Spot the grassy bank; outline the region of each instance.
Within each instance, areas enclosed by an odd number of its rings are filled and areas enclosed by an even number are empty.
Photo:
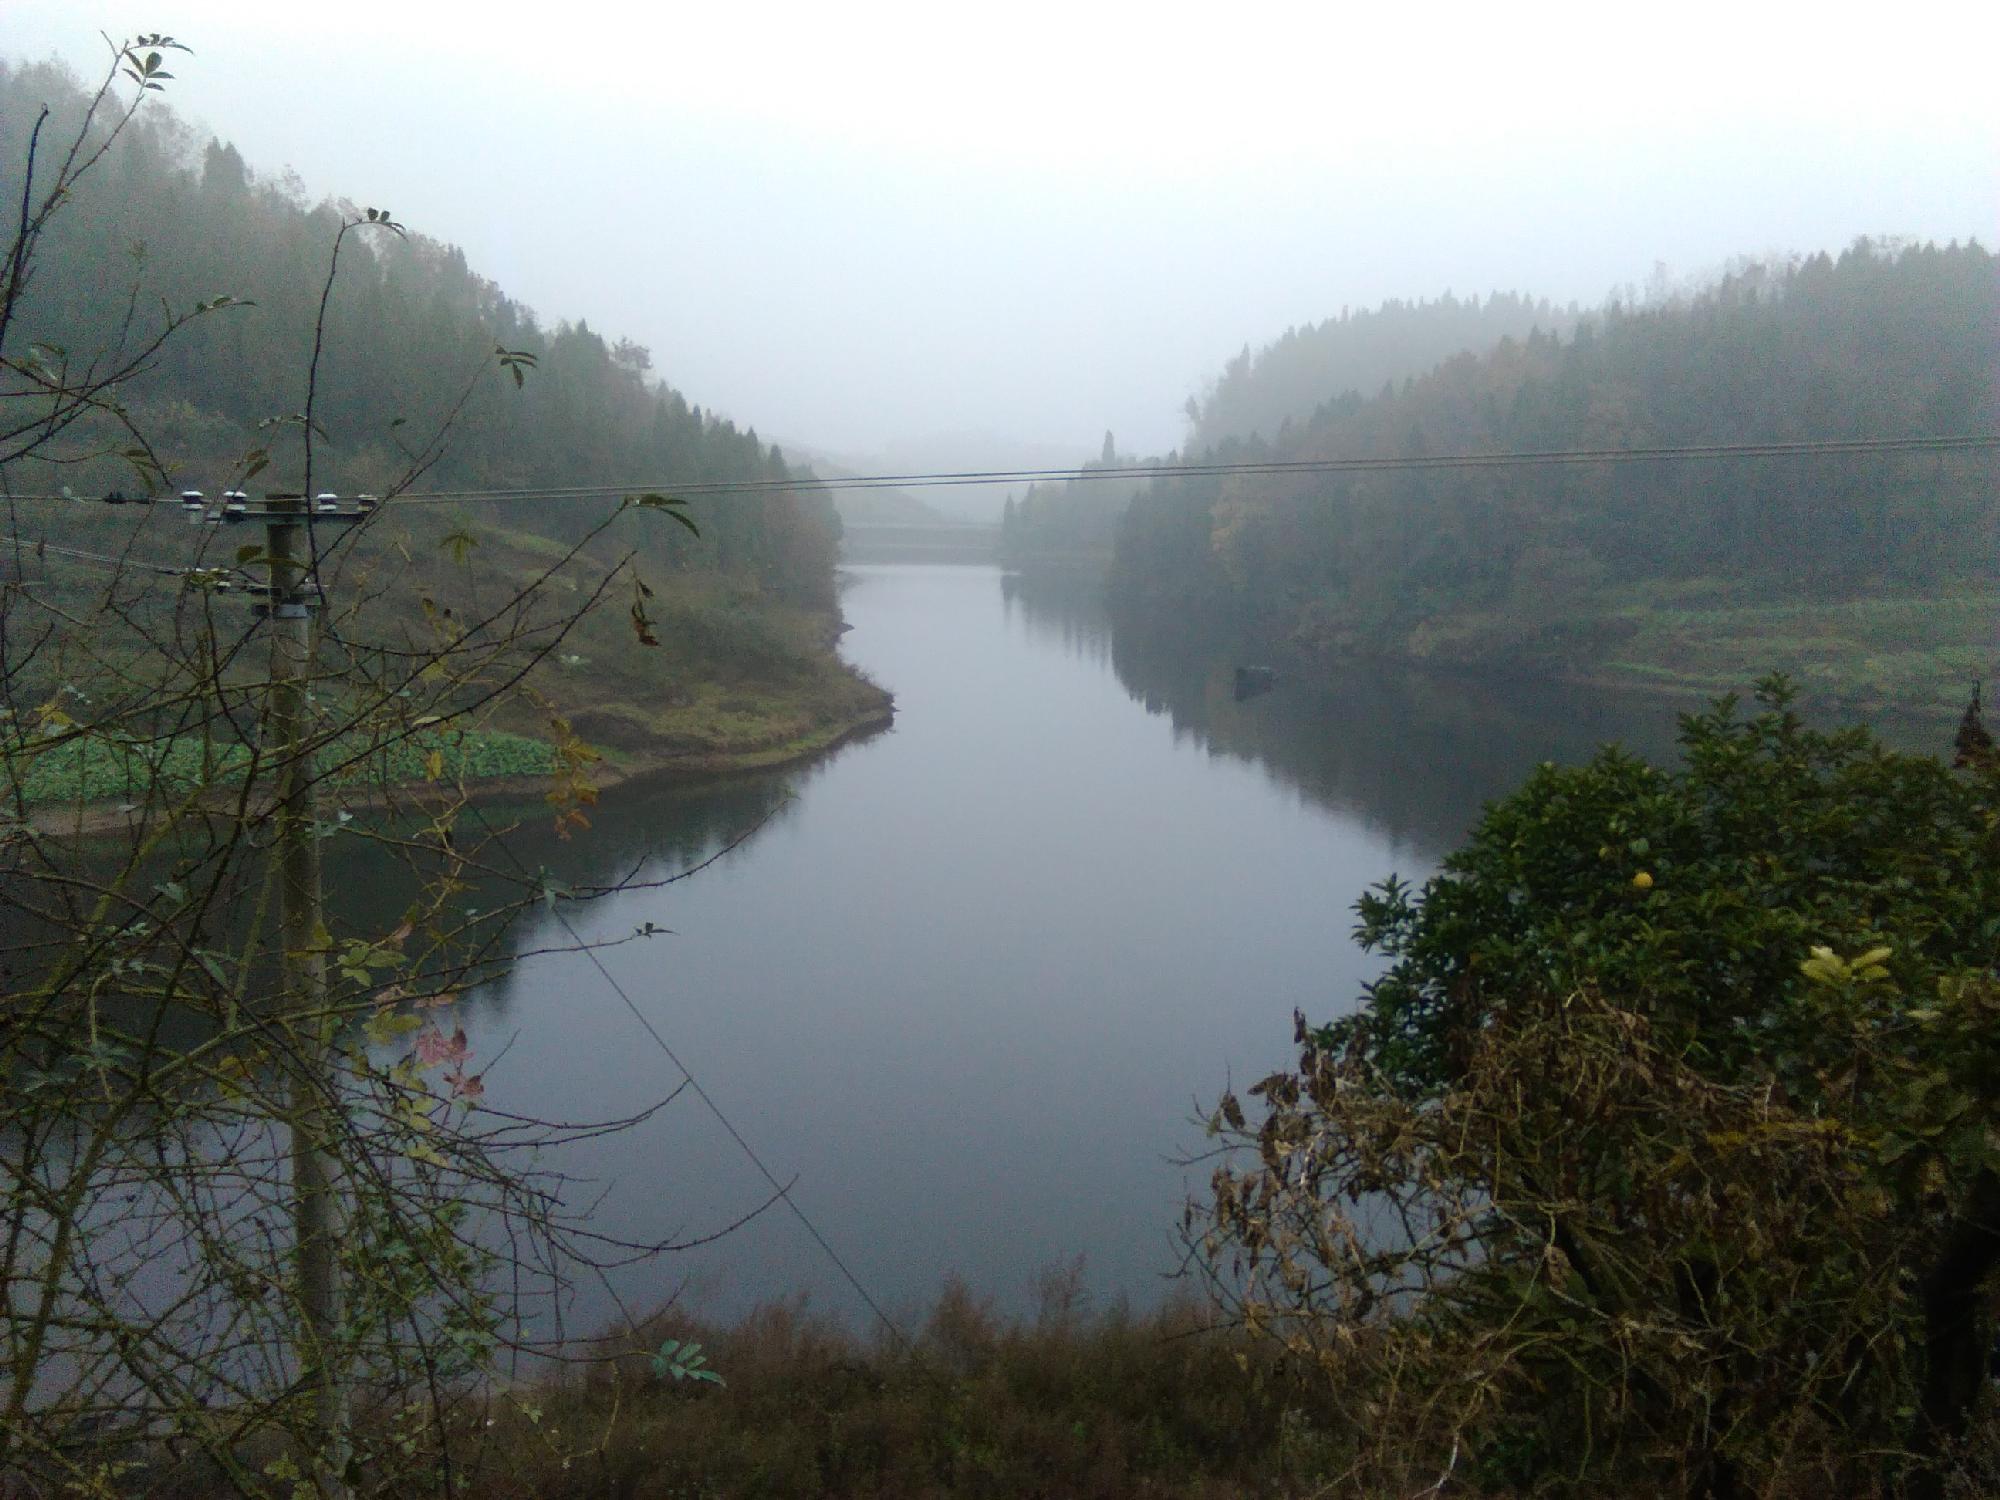
[[[1868,712],[1884,710],[1956,714],[1963,709],[1972,681],[1991,677],[2000,658],[2000,590],[1898,594],[1798,603],[1767,603],[1744,589],[1717,584],[1653,585],[1618,603],[1612,615],[1630,633],[1607,654],[1596,672],[1613,683],[1713,696],[1774,670],[1786,673],[1811,697]]]
[[[1573,682],[1707,700],[1777,671],[1791,678],[1816,705],[1863,714],[1955,715],[1963,709],[1972,683],[2000,672],[2000,592],[1989,588],[1858,593],[1778,602],[1748,585],[1718,579],[1603,588],[1585,599],[1504,610],[1440,610],[1384,640],[1370,639],[1308,611],[1288,642],[1314,656],[1376,655],[1432,667],[1519,672]]]
[[[637,639],[623,591],[587,614],[526,678],[527,693],[504,696],[464,725],[397,746],[344,779],[382,784],[441,778],[474,784],[548,775],[555,714],[605,757],[607,777],[644,772],[710,776],[797,761],[891,716],[890,695],[842,662],[834,648],[839,621],[831,609],[803,606],[743,575],[641,564],[651,641]],[[220,639],[251,625],[251,601],[240,593],[193,596],[144,565],[227,565],[250,528],[189,528],[178,516],[78,504],[63,516],[71,540],[106,557],[127,549],[141,570],[111,586],[104,570],[53,552],[23,559],[21,586],[30,599],[81,620],[103,611],[107,586],[117,589],[117,615],[108,628],[79,636],[86,646],[34,655],[7,685],[15,712],[86,726],[99,711],[115,714],[166,669],[149,642],[172,638],[190,607],[210,612]],[[338,622],[347,638],[394,642],[456,619],[478,619],[517,596],[526,602],[505,615],[529,633],[572,609],[658,518],[634,514],[593,552],[560,567],[565,545],[533,533],[488,525],[466,532],[457,520],[421,511],[377,522],[329,578],[330,597],[356,603]],[[140,732],[123,716],[118,730],[16,754],[27,801],[39,810],[117,804],[157,778],[168,796],[204,782],[225,787],[239,782],[252,754],[236,737],[253,730],[219,723],[205,733]],[[263,679],[265,653],[253,639],[227,671],[230,683],[252,693]]]
[[[1368,1405],[1337,1368],[1316,1372],[1275,1352],[1273,1343],[1220,1323],[1202,1302],[1181,1299],[1149,1314],[1080,1312],[1066,1296],[1074,1282],[1051,1275],[1039,1316],[1006,1323],[960,1285],[950,1284],[904,1346],[857,1334],[797,1299],[767,1305],[728,1325],[669,1311],[621,1339],[581,1348],[563,1373],[457,1403],[448,1489],[435,1452],[408,1450],[416,1469],[377,1494],[453,1493],[488,1500],[1273,1500],[1283,1497],[1395,1500],[1460,1495],[1512,1500],[1547,1494],[1611,1498],[1552,1473],[1530,1487],[1478,1480],[1482,1454],[1453,1448],[1450,1433],[1408,1431],[1404,1464],[1372,1444],[1370,1480],[1352,1478]],[[125,1481],[157,1500],[204,1500],[223,1491],[199,1457],[124,1449]],[[1990,1495],[2000,1468],[2000,1424],[1989,1414],[1974,1429],[1945,1489],[1950,1500]],[[1616,1500],[1685,1500],[1703,1478],[1691,1454],[1683,1470],[1643,1489],[1619,1488]],[[254,1469],[277,1469],[280,1449],[252,1436],[241,1452]],[[1796,1484],[1766,1492],[1766,1500],[1822,1500],[1824,1485]],[[670,1339],[683,1374],[657,1357]],[[1889,1500],[1885,1491],[1868,1489],[1855,1500]]]
[[[1260,1347],[1187,1301],[1148,1315],[1080,1313],[1054,1276],[1040,1316],[1026,1323],[1002,1323],[961,1286],[949,1286],[905,1349],[857,1336],[795,1302],[764,1307],[735,1325],[716,1327],[676,1313],[654,1318],[611,1363],[496,1401],[467,1466],[467,1491],[500,1500],[665,1500],[669,1497],[1169,1497],[1200,1500],[1309,1492],[1331,1460],[1327,1412]],[[671,1378],[650,1357],[664,1339],[695,1340],[723,1384]]]
[[[166,796],[184,795],[200,786],[239,786],[253,756],[247,746],[218,744],[196,736],[184,735],[148,742],[95,737],[71,740],[26,758],[19,781],[28,806],[112,801],[153,787]],[[553,768],[550,747],[541,741],[501,731],[479,730],[418,735],[383,750],[344,779],[414,783],[431,775],[435,755],[435,776],[455,781],[545,775]],[[321,758],[340,759],[344,748],[337,742]]]
[[[1501,1500],[1560,1491],[1475,1481],[1480,1455],[1462,1452],[1456,1474],[1437,1471],[1451,1434],[1410,1431],[1406,1464],[1373,1448],[1371,1481],[1353,1480],[1368,1404],[1337,1369],[1317,1370],[1290,1360],[1190,1298],[1145,1315],[1079,1312],[1066,1296],[1075,1286],[1059,1274],[1047,1277],[1041,1314],[1027,1322],[1001,1322],[961,1285],[949,1284],[906,1348],[856,1335],[795,1301],[766,1306],[730,1326],[672,1313],[655,1317],[632,1337],[590,1351],[606,1361],[492,1399],[466,1425],[465,1492],[506,1500],[1009,1500],[1029,1496],[1092,1500],[1247,1500],[1251,1497],[1332,1496],[1385,1500],[1442,1494],[1483,1494]],[[1989,1418],[1974,1431],[1948,1492],[1957,1500],[1987,1493],[2000,1465],[2000,1425]],[[665,1340],[692,1342],[721,1383],[675,1376],[652,1357]],[[1644,1492],[1620,1491],[1623,1500],[1664,1500],[1696,1492],[1701,1477],[1691,1454],[1686,1472]],[[1824,1490],[1794,1486],[1770,1500],[1817,1500]]]
[[[887,725],[894,717],[887,700],[856,693],[852,702],[825,704],[756,700],[704,715],[697,709],[651,743],[637,735],[609,752],[600,782],[638,775],[703,778],[776,768],[806,760],[866,731]],[[183,796],[201,786],[223,789],[239,785],[252,760],[247,746],[212,744],[192,735],[147,743],[100,738],[70,740],[6,768],[8,785],[17,780],[29,809],[113,809],[150,788],[167,797]],[[440,780],[480,793],[482,785],[511,790],[553,774],[555,758],[548,741],[493,728],[420,735],[391,747],[342,774],[336,781],[359,789]],[[337,744],[322,757],[340,757]]]
[[[889,717],[891,696],[841,660],[835,647],[840,622],[832,608],[804,608],[739,575],[692,570],[670,571],[640,563],[636,574],[651,589],[645,598],[653,645],[637,641],[623,596],[606,602],[577,625],[531,680],[538,695],[620,771],[677,770],[698,774],[747,769],[797,758]],[[461,598],[492,597],[518,588],[561,553],[561,543],[520,531],[490,530],[445,585]],[[533,736],[546,728],[533,707],[517,701],[503,710],[494,727]],[[588,563],[548,582],[543,591],[557,604],[591,578]],[[654,516],[633,515],[611,534],[620,544],[664,523]]]

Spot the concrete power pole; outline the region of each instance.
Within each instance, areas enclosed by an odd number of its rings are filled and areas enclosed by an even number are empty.
[[[326,1500],[346,1500],[352,1448],[338,1248],[343,1216],[333,1163],[323,1144],[332,1137],[337,1085],[329,1063],[333,1021],[329,1009],[316,788],[307,707],[316,660],[315,615],[305,587],[311,562],[299,549],[305,499],[274,496],[267,501],[266,522],[272,632],[266,751],[280,757],[274,855],[279,883],[282,1002],[289,1010],[287,1099],[297,1270],[297,1326],[294,1343],[299,1378],[311,1390],[319,1436],[312,1480]]]

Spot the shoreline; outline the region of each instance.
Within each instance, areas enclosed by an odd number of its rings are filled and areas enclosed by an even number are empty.
[[[893,726],[896,708],[892,699],[858,716],[782,743],[676,756],[647,756],[642,753],[603,751],[591,781],[600,791],[633,783],[682,784],[693,787],[789,768],[816,760],[848,744],[862,741]],[[540,798],[552,784],[551,774],[484,776],[455,783],[412,781],[358,790],[341,803],[343,810],[370,811],[390,808],[404,797],[414,800],[428,787],[446,787],[470,804]],[[106,799],[82,804],[45,804],[27,809],[27,827],[44,836],[90,837],[131,830],[141,812],[127,803]],[[207,809],[225,816],[231,812],[226,804]]]
[[[806,764],[852,743],[863,741],[894,726],[895,708],[892,701],[857,718],[781,744],[759,748],[651,758],[636,756],[614,762],[608,753],[602,765],[609,774],[601,783],[602,787],[644,782],[670,784],[680,780],[694,787]],[[522,781],[531,787],[545,785],[547,778],[489,778],[493,781]],[[487,782],[480,783],[482,797]]]
[[[1309,653],[1298,659],[1323,675],[1347,664],[1392,668],[1439,678],[1472,678],[1606,694],[1701,710],[1709,708],[1722,696],[1734,696],[1740,704],[1752,703],[1755,680],[1721,683],[1679,678],[1659,672],[1601,664],[1585,667],[1546,667],[1527,661],[1492,661],[1472,663],[1393,653],[1355,653],[1325,655]],[[1851,693],[1791,672],[1787,677],[1803,705],[1815,711],[1868,721],[1891,720],[1923,725],[1956,723],[1965,705],[1940,702],[1929,707],[1909,699],[1895,700]]]
[[[1442,611],[1384,637],[1291,607],[1251,619],[1227,601],[1204,600],[1183,612],[1155,596],[1124,597],[1108,588],[1103,597],[1114,626],[1149,640],[1172,641],[1199,630],[1202,643],[1246,653],[1242,661],[1281,658],[1320,678],[1357,667],[1488,678],[1608,693],[1689,708],[1706,708],[1725,693],[1747,701],[1760,678],[1781,671],[1816,713],[1850,720],[1931,725],[1956,721],[1966,706],[1974,682],[2000,671],[1992,644],[1992,621],[2000,615],[2000,592],[1966,585],[1920,591],[1885,589],[1870,594],[1815,600],[1758,600],[1739,586],[1697,580],[1625,589],[1574,639],[1511,640],[1505,618],[1494,612]]]
[[[1560,665],[1500,657],[1475,661],[1393,651],[1312,648],[1277,642],[1266,650],[1271,660],[1311,680],[1328,680],[1351,668],[1405,672],[1440,679],[1467,679],[1604,694],[1693,711],[1709,710],[1722,696],[1734,696],[1740,704],[1751,704],[1757,679],[1706,680],[1639,663],[1604,663]],[[1816,714],[1869,723],[1893,722],[1930,728],[1955,724],[1965,707],[1964,700],[1924,702],[1857,691],[1792,670],[1785,673],[1804,708]],[[1247,657],[1256,654],[1256,646],[1242,648]]]

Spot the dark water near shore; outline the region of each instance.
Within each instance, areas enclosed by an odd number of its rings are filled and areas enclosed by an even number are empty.
[[[986,567],[857,567],[845,598],[848,656],[897,694],[897,726],[805,769],[691,791],[627,786],[607,792],[590,835],[562,845],[529,822],[510,839],[523,859],[577,883],[678,870],[763,819],[761,831],[695,879],[572,908],[584,936],[611,939],[650,921],[674,933],[604,952],[603,963],[860,1277],[893,1311],[913,1312],[954,1272],[1007,1310],[1030,1304],[1036,1271],[1081,1256],[1090,1295],[1150,1301],[1175,1265],[1180,1204],[1206,1172],[1176,1162],[1202,1145],[1194,1113],[1232,1079],[1241,1085],[1286,1062],[1294,1007],[1320,1018],[1351,1006],[1373,965],[1350,941],[1350,902],[1383,875],[1423,876],[1480,810],[1540,759],[1577,759],[1610,737],[1657,751],[1671,744],[1672,712],[1660,706],[1481,685],[1370,678],[1327,689],[1290,684],[1238,703],[1230,661],[1118,640],[1086,589],[1031,585]],[[533,957],[466,1007],[494,1106],[567,1121],[634,1114],[671,1091],[682,1076],[586,959]],[[757,1208],[771,1190],[699,1100],[686,1093],[641,1128],[570,1149],[563,1159],[596,1230],[630,1240],[700,1236]],[[773,1210],[712,1245],[619,1272],[611,1284],[637,1310],[680,1290],[718,1314],[802,1289],[820,1306],[860,1317],[860,1304],[795,1219]],[[585,1285],[566,1322],[576,1332],[613,1320],[612,1292]],[[546,918],[517,934],[523,951],[566,941]]]

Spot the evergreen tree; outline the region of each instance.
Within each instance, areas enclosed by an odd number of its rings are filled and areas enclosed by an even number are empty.
[[[1299,473],[1161,481],[1137,496],[1120,530],[1112,577],[1117,603],[1183,616],[1191,599],[1205,600],[1211,622],[1314,649],[1433,654],[1441,628],[1464,659],[1570,661],[1601,649],[1619,625],[1598,607],[1606,591],[1653,583],[1734,582],[1764,598],[1818,601],[1875,589],[1977,582],[2000,546],[2000,508],[1992,453],[1975,451],[1746,461]],[[1372,399],[1324,388],[1311,415],[1282,428],[1256,455],[1284,461],[1990,434],[2000,429],[2000,262],[1977,244],[1889,249],[1862,240],[1837,257],[1741,266],[1704,292],[1584,316],[1566,336],[1550,332],[1546,307],[1520,299],[1487,301],[1527,329],[1478,353],[1460,353],[1426,372],[1377,369],[1383,382]],[[1309,347],[1402,327],[1453,327],[1474,305],[1447,300],[1421,311],[1393,306],[1315,332]],[[1234,359],[1202,415],[1215,422],[1304,346],[1291,334],[1261,355]],[[1204,456],[1221,461],[1250,451],[1223,441]]]
[[[540,369],[521,391],[481,387],[458,417],[455,441],[425,480],[444,489],[786,480],[792,472],[751,433],[706,415],[654,375],[650,352],[628,339],[609,342],[581,320],[549,327],[468,265],[461,250],[416,233],[347,244],[330,298],[315,410],[326,435],[315,456],[315,485],[344,493],[378,490],[403,466],[402,445],[454,407],[469,377],[499,346],[533,355]],[[105,168],[54,222],[19,336],[71,349],[116,347],[130,307],[183,306],[224,291],[253,304],[204,321],[164,348],[148,375],[122,393],[131,416],[186,484],[213,491],[254,447],[272,449],[268,480],[278,488],[299,480],[297,428],[260,425],[304,405],[301,355],[309,348],[330,245],[344,210],[307,202],[297,184],[252,172],[234,146],[215,138],[202,145],[164,108],[149,108],[119,139]],[[646,528],[657,564],[719,570],[815,608],[830,603],[837,524],[823,492],[777,488],[693,503],[698,539],[675,528]],[[0,65],[0,160],[24,160],[26,133],[47,101],[53,130],[84,118],[88,98],[58,67]],[[526,500],[496,508],[499,519],[563,538],[587,523],[578,507]],[[101,492],[131,482],[111,440],[105,458],[52,471],[45,482]]]

